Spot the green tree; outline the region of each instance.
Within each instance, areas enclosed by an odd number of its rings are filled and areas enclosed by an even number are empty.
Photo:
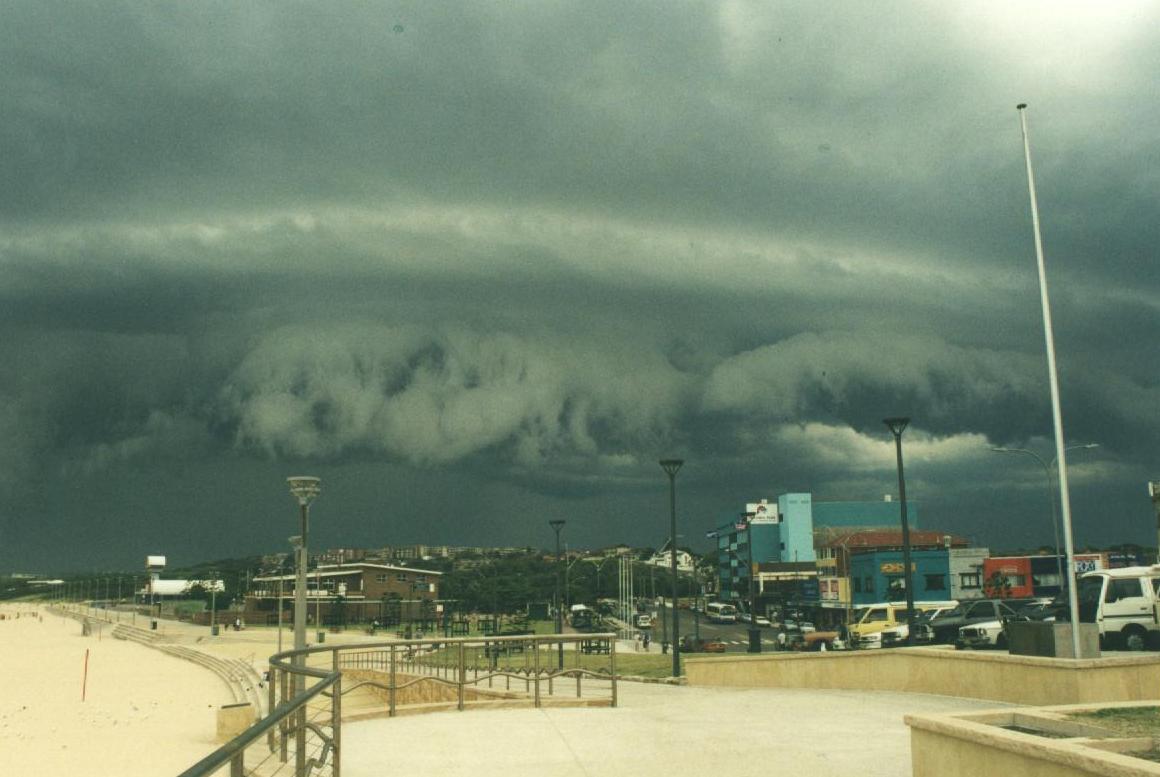
[[[1011,597],[1011,586],[1008,577],[997,570],[987,578],[984,584],[984,592],[987,597],[992,598],[1005,599]]]

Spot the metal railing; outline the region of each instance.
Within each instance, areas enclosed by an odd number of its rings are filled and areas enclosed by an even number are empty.
[[[613,633],[581,635],[521,635],[441,639],[436,638],[318,646],[299,651],[287,651],[271,657],[267,688],[270,713],[178,777],[207,777],[228,771],[229,777],[340,777],[343,752],[341,741],[341,721],[397,715],[400,709],[432,711],[492,706],[617,706],[616,637]]]

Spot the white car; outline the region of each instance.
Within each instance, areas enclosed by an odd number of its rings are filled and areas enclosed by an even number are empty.
[[[771,622],[764,616],[758,615],[753,618],[754,625],[761,627],[771,627]]]
[[[880,632],[880,642],[882,647],[888,647],[905,644],[909,633],[909,629],[908,624],[903,623]]]
[[[955,643],[956,649],[982,649],[989,648],[1006,649],[1007,643],[1003,622],[999,620],[993,620],[968,625],[960,628],[958,637]]]
[[[749,613],[745,612],[739,612],[737,616],[737,620],[744,622],[750,622],[751,617]]]

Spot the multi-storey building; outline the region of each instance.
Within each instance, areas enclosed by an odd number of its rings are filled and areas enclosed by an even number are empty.
[[[396,608],[405,613],[421,614],[432,619],[439,610],[439,590],[440,572],[403,566],[359,562],[339,565],[322,565],[308,572],[306,594],[309,620],[329,623],[340,617],[347,622],[364,622],[376,617],[384,619],[388,609]],[[296,579],[295,573],[274,575],[264,575],[253,578],[252,587],[246,598],[246,621],[275,622],[280,602],[284,619],[293,607]]]

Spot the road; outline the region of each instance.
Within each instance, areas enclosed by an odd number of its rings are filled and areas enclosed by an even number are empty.
[[[725,643],[727,652],[747,652],[749,644],[748,631],[749,625],[741,622],[733,624],[717,624],[708,622],[704,617],[700,617],[699,632],[702,640],[716,640]],[[698,630],[693,611],[680,610],[680,635],[684,636],[697,634]],[[762,628],[762,651],[771,651],[776,649],[776,630],[769,628]],[[661,612],[658,616],[651,630],[653,643],[659,643],[665,631],[660,620]],[[671,608],[666,608],[663,615],[669,619],[667,626],[671,632]]]

